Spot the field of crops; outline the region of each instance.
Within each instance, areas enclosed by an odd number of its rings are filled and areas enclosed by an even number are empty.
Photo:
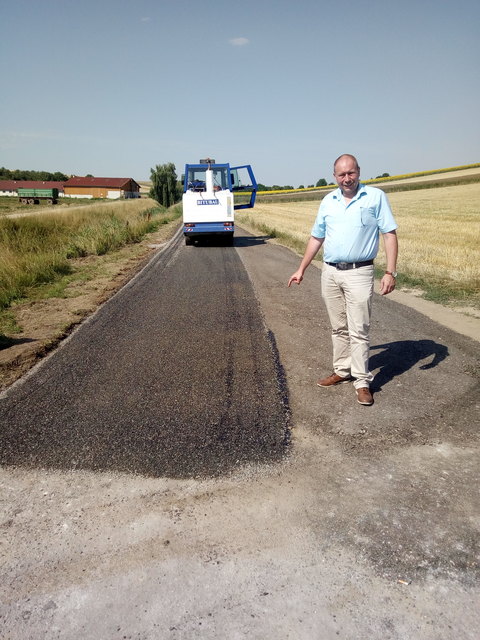
[[[480,263],[478,259],[478,240],[480,236],[480,182],[464,185],[414,191],[397,192],[388,194],[399,228],[398,233],[400,249],[398,264],[399,277],[398,284],[404,287],[418,287],[426,292],[426,297],[443,302],[453,301],[480,307]],[[237,221],[255,230],[278,238],[281,242],[302,253],[309,236],[318,207],[318,201],[300,202],[258,203],[252,212],[238,212]],[[384,269],[385,257],[382,248],[377,259],[377,266]]]

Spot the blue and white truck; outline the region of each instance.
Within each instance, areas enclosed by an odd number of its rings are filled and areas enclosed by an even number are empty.
[[[208,158],[197,164],[186,164],[183,182],[183,230],[186,244],[190,245],[199,239],[211,237],[222,238],[226,244],[233,244],[234,230],[234,210],[252,208],[255,202],[257,187],[257,183],[250,165],[231,167],[228,163],[218,164],[213,160]],[[237,194],[235,202],[233,193]]]

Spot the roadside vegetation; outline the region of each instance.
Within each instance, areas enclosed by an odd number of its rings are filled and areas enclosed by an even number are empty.
[[[457,186],[445,186],[420,190],[390,193],[389,198],[399,227],[398,231],[400,250],[398,264],[398,288],[414,289],[425,298],[439,303],[480,309],[480,264],[478,260],[478,239],[480,235],[480,212],[477,204],[480,198],[480,182]],[[258,202],[252,212],[241,211],[236,214],[238,223],[273,238],[302,255],[319,205],[318,201],[270,202]],[[381,275],[385,268],[385,257],[382,246],[376,262],[377,275]],[[322,260],[321,252],[316,259]]]
[[[69,210],[51,207],[51,212],[44,209],[40,215],[34,212],[16,217],[0,217],[0,336],[12,322],[9,308],[15,301],[38,298],[40,294],[58,296],[63,286],[74,278],[88,278],[87,270],[80,267],[77,259],[89,256],[100,256],[117,251],[124,246],[139,243],[143,238],[181,215],[181,206],[167,209],[150,199],[134,199],[111,202],[99,202]]]

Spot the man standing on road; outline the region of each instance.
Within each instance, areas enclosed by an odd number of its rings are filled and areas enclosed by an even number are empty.
[[[318,386],[325,388],[352,381],[355,388],[358,402],[363,405],[373,405],[373,397],[369,387],[373,377],[368,368],[370,339],[369,334],[374,282],[374,259],[377,255],[379,243],[379,232],[383,235],[387,264],[387,268],[380,284],[380,294],[389,294],[395,287],[398,246],[396,232],[397,225],[392,214],[388,200],[382,190],[360,184],[360,168],[355,157],[345,153],[334,162],[334,176],[339,188],[325,196],[321,203],[300,267],[289,279],[288,286],[295,282],[299,284],[303,279],[304,273],[319,250],[324,244],[324,264],[321,277],[322,293],[332,327],[333,359],[334,373],[318,382]]]

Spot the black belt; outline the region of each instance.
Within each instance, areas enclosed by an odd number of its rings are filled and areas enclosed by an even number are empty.
[[[369,266],[374,264],[374,260],[368,260],[368,261],[348,263],[349,262],[341,262],[335,263],[325,262],[327,265],[335,267],[338,270],[347,270],[354,269],[365,266]]]

